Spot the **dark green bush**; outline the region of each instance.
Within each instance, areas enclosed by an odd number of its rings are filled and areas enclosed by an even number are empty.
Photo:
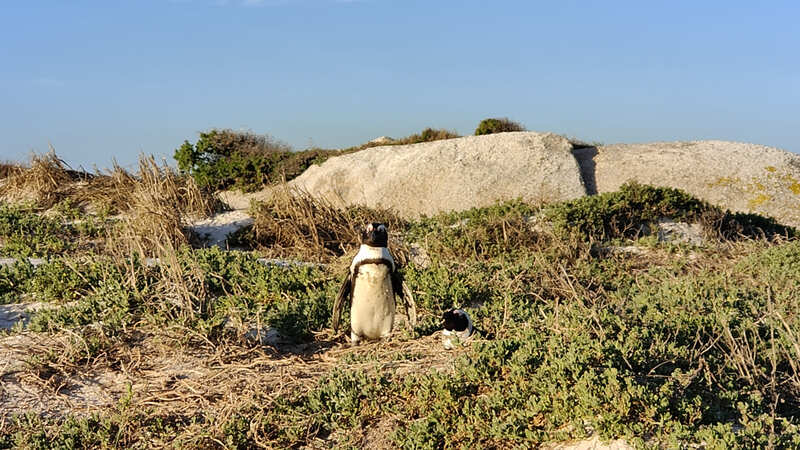
[[[475,136],[506,132],[525,131],[527,130],[520,124],[507,118],[488,118],[481,121],[475,131]]]
[[[629,182],[620,187],[619,191],[584,197],[571,201],[556,204],[545,209],[545,215],[553,224],[556,231],[562,233],[577,233],[588,240],[600,241],[623,237],[632,237],[646,233],[647,226],[663,217],[692,222],[699,222],[705,225],[708,233],[726,239],[735,239],[740,237],[755,238],[794,237],[798,234],[793,228],[781,225],[773,219],[753,214],[732,213],[711,205],[679,189],[642,185],[635,182]]]
[[[312,164],[320,163],[337,151],[313,150],[305,152],[293,152],[290,146],[269,136],[262,136],[246,132],[213,129],[207,132],[200,133],[200,137],[194,145],[187,140],[173,153],[180,171],[191,175],[201,188],[216,190],[231,188],[247,191],[257,190],[264,185],[294,178],[300,174]]]
[[[622,185],[619,191],[584,197],[571,201],[557,204],[545,210],[545,214],[553,223],[555,229],[560,232],[576,232],[592,240],[605,240],[620,237],[631,237],[642,232],[642,226],[663,217],[669,217],[679,220],[697,220],[709,206],[685,192],[677,189],[648,186],[633,182]]]

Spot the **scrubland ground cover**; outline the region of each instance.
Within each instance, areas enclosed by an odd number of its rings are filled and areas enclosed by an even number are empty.
[[[250,252],[208,248],[184,226],[186,214],[210,214],[217,208],[208,191],[145,159],[137,176],[120,172],[60,184],[56,197],[29,191],[28,202],[0,205],[0,251],[4,256],[45,258],[38,268],[23,260],[0,269],[0,304],[42,303],[27,324],[0,332],[0,448],[141,448],[164,447],[206,448],[299,447],[324,448],[527,448],[599,434],[604,439],[623,438],[635,447],[800,448],[800,244],[794,230],[762,217],[727,213],[679,191],[631,184],[617,192],[554,205],[532,205],[517,201],[456,213],[405,221],[389,211],[334,208],[296,192],[284,192],[253,206],[254,224],[233,238]],[[390,340],[351,348],[330,330],[330,310],[343,273],[357,248],[358,230],[367,220],[389,223],[393,250],[417,299],[420,322],[412,332],[399,327]],[[465,347],[447,353],[439,343],[439,315],[450,307],[464,307],[472,316],[481,334]],[[645,227],[666,216],[703,223],[707,240],[700,246],[658,241]],[[31,179],[4,183],[5,194],[31,188]],[[314,263],[265,266],[258,256]],[[51,159],[38,182],[62,175]],[[616,251],[634,246],[637,252]]]

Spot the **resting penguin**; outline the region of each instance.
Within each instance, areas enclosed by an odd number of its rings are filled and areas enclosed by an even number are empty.
[[[471,319],[467,313],[461,309],[451,309],[443,314],[443,329],[442,341],[445,349],[450,350],[466,341],[472,336],[474,329]]]
[[[361,247],[352,262],[334,303],[332,323],[334,330],[338,332],[343,303],[349,298],[351,302],[351,342],[356,345],[363,339],[375,340],[387,337],[393,329],[395,310],[395,294],[404,300],[409,326],[413,327],[416,323],[416,308],[412,293],[396,269],[394,260],[388,249],[388,231],[384,224],[372,223],[367,225],[363,234]]]

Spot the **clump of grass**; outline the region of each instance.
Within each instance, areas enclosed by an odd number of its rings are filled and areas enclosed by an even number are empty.
[[[125,214],[111,235],[112,252],[125,267],[129,284],[134,288],[142,272],[147,272],[146,265],[138,264],[130,258],[135,255],[141,263],[150,258],[158,263],[158,269],[163,276],[154,288],[158,299],[155,304],[163,306],[164,313],[171,317],[182,320],[193,320],[197,314],[202,315],[208,307],[202,273],[195,264],[181,264],[179,256],[182,248],[189,246],[192,236],[188,229],[184,227],[183,218],[186,213],[203,216],[211,214],[215,208],[215,203],[190,180],[181,179],[167,166],[158,166],[152,157],[140,157],[138,179],[129,195]]]
[[[475,136],[507,132],[526,131],[525,127],[518,123],[507,118],[488,118],[481,121],[475,131]]]
[[[398,139],[392,142],[391,145],[403,145],[430,142],[441,140],[451,139],[460,137],[460,135],[454,131],[443,129],[436,129],[427,127],[419,133],[410,135],[404,138]]]
[[[58,203],[72,194],[74,187],[74,182],[89,178],[91,175],[70,170],[62,160],[56,156],[55,152],[52,150],[44,155],[33,154],[28,168],[13,168],[0,187],[0,198],[15,202],[31,202],[41,208],[46,209]]]
[[[391,236],[404,228],[405,222],[390,210],[379,210],[357,207],[338,209],[328,202],[312,197],[306,193],[288,188],[274,190],[270,199],[262,203],[255,203],[250,211],[254,219],[254,224],[237,232],[228,241],[234,245],[245,245],[257,248],[273,256],[286,256],[300,258],[309,261],[328,261],[358,247],[364,227],[367,223],[376,222],[385,223],[389,228]],[[402,259],[401,250],[394,240],[390,245],[394,255]]]
[[[76,191],[74,197],[76,202],[82,205],[91,205],[96,211],[104,211],[112,214],[124,212],[129,208],[130,194],[135,188],[138,181],[136,177],[121,167],[114,160],[112,169],[104,172],[99,172],[89,180],[87,184]]]
[[[25,169],[21,164],[9,161],[0,162],[0,180],[5,179],[20,172]]]
[[[167,166],[159,166],[152,157],[141,156],[139,162],[139,170],[138,179],[130,186],[132,190],[127,195],[124,208],[126,213],[117,232],[116,241],[128,247],[143,258],[154,255],[161,249],[167,249],[167,253],[172,253],[183,245],[188,245],[191,235],[183,226],[183,215],[190,215],[205,217],[215,212],[217,205],[215,201],[198,188],[192,181],[182,179]],[[121,180],[115,187],[123,187],[129,182]],[[123,173],[118,173],[121,179]]]

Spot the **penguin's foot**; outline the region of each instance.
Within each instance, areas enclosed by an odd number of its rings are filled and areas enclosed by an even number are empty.
[[[360,345],[359,344],[361,340],[361,337],[357,335],[353,332],[351,332],[351,345],[354,346]]]

